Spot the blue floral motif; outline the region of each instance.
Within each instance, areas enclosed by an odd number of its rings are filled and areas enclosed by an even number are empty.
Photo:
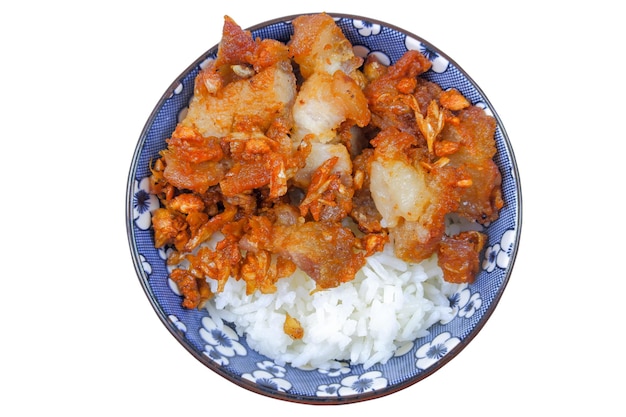
[[[168,247],[162,247],[157,249],[157,253],[160,259],[165,260],[167,260],[170,252],[174,250],[173,249]],[[171,270],[168,270],[168,272],[171,272]]]
[[[267,360],[266,361],[258,362],[257,365],[259,369],[266,371],[272,374],[276,377],[284,377],[286,374],[286,370],[284,367],[277,365],[274,362]]]
[[[468,284],[462,284],[456,292],[449,298],[450,306],[453,310],[455,317],[460,313],[458,312],[465,307],[469,301],[471,297],[471,291],[468,287]]]
[[[341,387],[341,385],[336,383],[332,384],[326,385],[319,385],[316,392],[316,396],[321,397],[323,397],[338,396],[338,392]]]
[[[482,299],[479,292],[472,294],[470,298],[466,304],[459,310],[458,315],[459,317],[470,318],[482,305]]]
[[[149,277],[152,272],[152,267],[150,263],[148,262],[144,256],[140,254],[139,257],[139,258],[141,262],[142,268],[149,278]]]
[[[222,323],[218,324],[209,317],[202,318],[202,327],[199,331],[201,338],[208,343],[205,347],[203,353],[217,363],[221,365],[226,365],[230,363],[230,359],[238,355],[245,356],[247,352],[244,346],[238,341],[239,337],[234,330]]]
[[[449,332],[444,332],[433,339],[433,341],[425,344],[418,348],[415,354],[417,359],[416,366],[419,369],[426,369],[434,364],[451,351],[454,347],[460,343],[460,339],[452,336]]]
[[[368,37],[374,35],[378,35],[381,31],[381,27],[379,24],[375,24],[367,21],[361,20],[353,20],[353,25],[358,31],[361,36]]]
[[[168,318],[174,325],[177,329],[184,333],[186,333],[187,329],[186,325],[178,319],[178,317],[174,315],[169,315]]]
[[[285,392],[289,391],[292,387],[290,382],[283,378],[286,374],[286,369],[277,365],[270,361],[265,361],[257,363],[258,369],[250,373],[243,373],[241,377],[262,386],[278,391]]]
[[[449,65],[449,61],[438,53],[414,38],[406,37],[405,41],[405,45],[408,50],[416,50],[423,54],[432,64],[431,70],[436,73],[442,73],[447,70]]]
[[[183,91],[184,87],[183,83],[178,83],[168,98],[168,99],[174,97],[172,96],[178,95]]]
[[[155,195],[150,193],[150,180],[148,176],[140,181],[135,180],[133,196],[133,218],[137,227],[143,230],[148,230],[151,225],[151,214],[159,207],[159,203],[158,199]]]
[[[470,318],[482,305],[482,298],[479,292],[473,294],[467,284],[462,284],[456,292],[449,297],[450,306],[453,310],[454,314],[451,318],[458,317]],[[443,322],[441,324],[448,324],[451,320]]]
[[[351,368],[350,368],[348,363],[344,362],[336,362],[337,367],[332,367],[329,369],[325,369],[319,368],[318,371],[319,373],[329,375],[327,376],[333,377],[340,376],[351,372]]]
[[[405,343],[397,348],[393,356],[395,357],[399,357],[404,355],[410,352],[414,346],[414,342],[410,341]]]
[[[471,292],[468,287],[468,284],[462,284],[459,288],[453,295],[449,297],[450,306],[457,314],[459,309],[463,307],[468,301],[471,295]]]
[[[341,396],[360,394],[384,388],[388,385],[387,379],[383,377],[381,371],[370,371],[360,375],[349,376],[341,380],[341,387],[337,389],[337,394]]]
[[[483,269],[488,272],[492,272],[496,266],[502,269],[506,269],[509,265],[510,260],[515,242],[515,230],[509,229],[503,235],[499,243],[487,248],[485,252],[485,256],[482,265]]]

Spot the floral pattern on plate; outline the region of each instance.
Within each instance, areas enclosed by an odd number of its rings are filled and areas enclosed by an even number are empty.
[[[239,335],[229,324],[214,320],[206,310],[186,310],[181,307],[177,288],[168,277],[170,269],[166,264],[166,249],[155,249],[150,227],[152,213],[159,205],[158,199],[149,193],[149,164],[165,146],[165,141],[185,112],[193,91],[194,80],[200,69],[216,56],[217,46],[209,50],[184,72],[165,93],[147,122],[136,149],[127,186],[127,230],[136,271],[155,310],[181,344],[206,365],[232,382],[247,381],[246,388],[267,396],[308,403],[342,403],[382,396],[403,388],[425,377],[452,358],[462,349],[464,340],[476,334],[494,309],[509,278],[517,250],[521,228],[520,189],[513,153],[503,127],[490,103],[473,81],[447,56],[429,43],[412,34],[366,18],[344,15],[334,15],[336,21],[353,45],[356,54],[363,57],[374,54],[385,64],[392,64],[410,49],[419,51],[432,61],[432,68],[422,77],[438,83],[443,89],[455,87],[473,103],[482,107],[497,119],[496,142],[498,153],[494,159],[501,169],[504,205],[499,219],[486,227],[489,239],[481,265],[482,270],[474,284],[461,286],[449,301],[456,315],[451,321],[434,325],[429,335],[405,344],[386,364],[378,364],[368,369],[340,361],[331,369],[312,370],[279,365],[249,348],[244,337]],[[273,21],[250,29],[255,37],[276,39],[286,42],[292,33],[291,17]]]

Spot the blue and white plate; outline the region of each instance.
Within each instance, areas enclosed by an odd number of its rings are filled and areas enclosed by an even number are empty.
[[[477,334],[493,312],[509,280],[519,244],[521,227],[521,189],[513,151],[505,130],[496,112],[482,91],[464,71],[442,52],[424,40],[406,31],[380,21],[351,15],[331,14],[353,45],[358,56],[376,55],[385,63],[392,64],[408,50],[418,50],[430,59],[433,67],[422,76],[437,83],[444,89],[454,87],[467,97],[470,102],[484,108],[498,121],[496,133],[497,154],[494,159],[501,171],[504,205],[499,218],[485,229],[489,237],[482,263],[482,270],[473,284],[462,287],[450,300],[457,316],[449,323],[433,325],[430,335],[416,340],[383,365],[376,365],[367,369],[344,362],[334,370],[303,369],[279,365],[250,349],[245,340],[230,328],[218,329],[206,310],[188,310],[181,307],[181,298],[168,279],[165,251],[155,249],[151,224],[151,214],[159,205],[158,199],[148,192],[149,165],[166,146],[165,140],[170,136],[193,94],[195,78],[206,60],[216,58],[217,45],[208,50],[181,74],[166,91],[151,114],[139,139],[132,162],[127,185],[126,220],[129,243],[138,278],[158,316],[169,331],[192,355],[213,371],[244,388],[263,395],[289,401],[314,404],[340,404],[373,399],[401,390],[429,376],[457,355]],[[294,31],[290,22],[297,16],[287,16],[250,28],[254,37],[271,38],[287,42]]]

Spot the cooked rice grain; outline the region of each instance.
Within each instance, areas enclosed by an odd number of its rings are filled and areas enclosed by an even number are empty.
[[[352,281],[343,284],[336,288],[313,292],[316,283],[299,270],[293,276],[279,280],[275,294],[246,294],[245,282],[230,279],[223,290],[206,305],[213,319],[233,323],[238,334],[245,337],[250,347],[281,365],[288,363],[296,367],[330,368],[338,361],[350,361],[368,368],[377,363],[386,363],[400,346],[428,334],[428,329],[437,322],[451,320],[454,314],[448,299],[459,287],[444,281],[442,271],[437,265],[436,256],[418,264],[408,264],[395,257],[390,245],[383,251],[368,258],[367,263]],[[295,340],[284,333],[283,329],[286,313],[298,320],[304,329],[303,339]]]

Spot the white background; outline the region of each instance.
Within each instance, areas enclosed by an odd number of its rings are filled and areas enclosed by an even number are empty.
[[[183,416],[269,413],[288,416],[387,414],[488,416],[515,415],[618,415],[623,406],[625,284],[623,198],[624,188],[624,25],[615,1],[535,1],[513,2],[455,1],[367,2],[361,1],[271,2],[153,1],[144,3],[112,0],[105,2],[37,1],[3,2],[0,8],[0,181],[1,280],[0,414],[5,416],[40,415],[78,416],[121,415]],[[394,395],[353,405],[323,408],[277,401],[243,390],[210,371],[188,353],[161,324],[145,296],[133,268],[125,228],[125,186],[132,156],[145,121],[167,87],[188,65],[220,40],[223,16],[228,14],[244,28],[278,16],[319,11],[350,13],[385,21],[417,34],[448,54],[479,84],[504,122],[517,158],[523,190],[523,224],[520,249],[509,284],[492,318],[466,349],[434,375]]]

